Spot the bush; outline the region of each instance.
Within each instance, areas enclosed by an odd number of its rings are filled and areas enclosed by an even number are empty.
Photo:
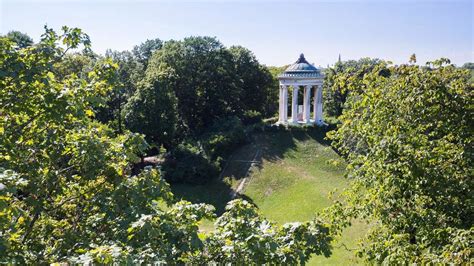
[[[180,144],[168,155],[163,164],[163,168],[165,177],[169,182],[182,183],[201,184],[205,183],[215,177],[219,174],[220,169],[217,163],[210,160],[201,147],[189,143],[187,144]]]
[[[228,118],[217,120],[207,133],[204,134],[202,138],[204,145],[204,147],[211,160],[215,161],[219,158],[225,158],[229,156],[240,144],[244,143],[246,139],[246,135],[241,121],[236,117],[228,117]]]
[[[261,113],[257,111],[253,110],[247,110],[249,111],[245,111],[242,117],[242,122],[244,125],[248,125],[252,124],[261,123],[263,118]]]

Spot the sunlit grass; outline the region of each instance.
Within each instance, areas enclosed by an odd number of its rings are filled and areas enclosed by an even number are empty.
[[[289,131],[267,132],[256,135],[252,143],[240,148],[233,156],[240,161],[251,160],[259,149],[261,153],[261,165],[251,171],[249,182],[242,193],[242,197],[256,204],[262,214],[270,220],[280,224],[288,222],[305,221],[312,219],[320,211],[326,207],[330,206],[332,201],[328,197],[330,192],[336,190],[336,195],[349,185],[349,181],[343,177],[343,166],[336,166],[330,162],[341,158],[330,148],[324,140],[324,132],[316,130],[307,132],[299,131]],[[222,212],[225,205],[230,199],[229,193],[243,177],[242,172],[247,172],[240,162],[230,163],[225,174],[227,182],[216,181],[202,186],[174,185],[173,190],[178,196],[193,202],[204,202],[216,205],[218,213]],[[353,265],[361,262],[355,258],[353,249],[357,247],[357,240],[367,231],[367,225],[360,221],[355,221],[351,227],[345,230],[339,242],[335,243],[333,254],[329,259],[321,256],[312,258],[309,263],[313,265]],[[201,223],[200,229],[204,232],[213,231],[213,221],[206,220]]]

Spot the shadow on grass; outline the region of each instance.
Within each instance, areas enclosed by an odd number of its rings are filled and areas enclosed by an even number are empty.
[[[285,154],[290,151],[297,149],[297,141],[302,141],[313,140],[325,146],[331,145],[329,141],[325,139],[326,133],[335,127],[305,127],[303,128],[271,128],[262,132],[254,133],[251,142],[237,149],[228,159],[228,161],[220,177],[215,179],[204,185],[176,184],[171,185],[172,191],[176,198],[186,200],[195,203],[204,203],[213,205],[216,209],[216,213],[219,217],[225,210],[225,205],[232,200],[232,193],[241,179],[245,178],[252,167],[259,169],[261,168],[263,159],[274,162],[285,158]],[[244,195],[239,194],[238,197],[245,199],[250,202],[253,201]],[[234,184],[233,188],[231,184]]]
[[[232,200],[231,193],[232,195],[233,190],[231,186],[221,180],[216,179],[204,185],[176,184],[171,184],[171,189],[173,193],[177,199],[185,200],[189,201],[193,203],[204,203],[209,204],[214,206],[216,210],[216,214],[219,216],[223,213],[228,202]],[[253,203],[252,199],[244,195],[239,194],[236,198],[241,198]]]
[[[287,129],[275,129],[255,137],[264,139],[259,140],[263,150],[263,159],[270,161],[275,161],[283,159],[286,153],[291,150],[296,150],[296,141],[304,141],[313,140],[325,146],[330,146],[330,140],[325,139],[327,132],[333,130],[335,126],[328,126],[324,127],[291,127]]]

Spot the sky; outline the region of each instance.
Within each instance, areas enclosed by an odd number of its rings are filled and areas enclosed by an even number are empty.
[[[163,40],[180,39],[190,36],[214,36],[226,46],[240,45],[252,50],[260,62],[267,65],[281,66],[292,63],[298,59],[300,53],[304,53],[309,62],[322,67],[334,64],[340,53],[342,60],[375,57],[391,61],[397,64],[408,62],[410,55],[415,53],[420,64],[445,56],[458,65],[474,61],[473,34],[473,0],[417,1],[352,0],[342,1],[309,1],[233,0],[157,1],[67,0],[63,1],[55,0],[44,1],[0,0],[0,35],[15,29],[26,33],[38,41],[46,25],[58,30],[64,25],[81,28],[91,37],[93,51],[103,54],[106,49],[119,50],[129,50],[147,39],[159,38]]]

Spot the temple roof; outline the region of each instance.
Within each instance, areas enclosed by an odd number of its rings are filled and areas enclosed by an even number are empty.
[[[301,54],[298,60],[293,64],[288,67],[283,73],[279,75],[280,78],[297,77],[306,78],[317,77],[321,77],[321,74],[319,70],[315,67],[309,63],[307,61],[304,56],[304,54]]]

